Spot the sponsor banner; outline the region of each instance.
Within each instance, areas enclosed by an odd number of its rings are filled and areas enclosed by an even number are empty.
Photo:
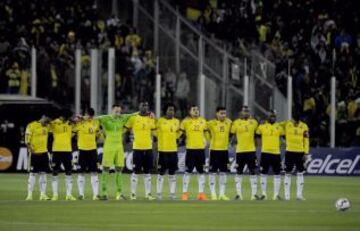
[[[360,148],[333,149],[329,148],[313,148],[310,153],[307,165],[307,174],[312,175],[321,175],[344,176],[360,176]],[[28,153],[26,147],[21,147],[15,151],[10,148],[4,147],[0,147],[0,172],[23,172],[27,171],[29,166]],[[180,147],[178,153],[178,160],[179,158],[178,166],[179,172],[185,172],[185,161],[186,151],[184,147]],[[128,147],[125,153],[125,171],[132,171],[132,151]],[[235,173],[236,169],[235,154],[234,149],[229,149],[229,163],[230,172]],[[78,156],[78,152],[74,150],[73,155],[74,164],[77,163]],[[99,160],[101,158],[103,147],[98,148]],[[209,165],[208,151],[206,150],[207,157],[206,160],[206,166]],[[257,151],[258,156],[261,154]],[[247,170],[245,166],[245,173]],[[76,171],[76,164],[75,169]]]
[[[333,149],[329,148],[316,148],[311,150],[309,157],[310,160],[307,166],[307,174],[316,175],[326,175],[349,176],[360,176],[360,148]]]

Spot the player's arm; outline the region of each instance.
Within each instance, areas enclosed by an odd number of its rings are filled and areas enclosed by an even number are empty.
[[[135,113],[123,114],[122,113],[122,117],[125,119],[126,122],[130,120],[130,117],[131,119],[134,115],[135,116],[139,114],[139,112],[133,112]]]
[[[305,155],[309,154],[309,130],[307,126],[308,125],[304,125],[306,126],[304,133],[304,151]]]
[[[186,136],[186,120],[187,122],[186,118],[182,121],[181,121],[179,129],[179,132],[178,137],[179,135],[178,141],[178,145],[181,146],[185,144]]]
[[[31,139],[33,134],[31,125],[29,124],[26,129],[25,134],[25,143],[29,151],[32,152],[31,143]]]
[[[155,119],[152,119],[151,122],[151,134],[153,138],[153,141],[156,142],[157,142],[157,127]]]
[[[237,127],[236,129],[236,124],[237,123],[233,122],[230,129],[230,135],[229,133],[230,138],[229,136],[230,145],[236,145],[237,141],[236,137],[236,133]]]
[[[124,126],[125,130],[126,128],[128,132],[130,131],[133,126],[135,116],[134,118],[134,115],[130,114],[122,114],[125,115],[126,121],[125,125]]]
[[[206,124],[206,127],[204,129],[204,135],[207,142],[210,142],[211,138],[212,134],[211,136],[211,131],[209,126],[207,122]]]
[[[256,128],[255,137],[255,146],[259,146],[261,143],[262,133],[263,127],[264,126],[260,125]]]

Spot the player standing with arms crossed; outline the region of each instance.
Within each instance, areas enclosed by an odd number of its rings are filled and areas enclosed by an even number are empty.
[[[237,144],[236,147],[236,155],[237,173],[235,177],[236,189],[236,193],[235,200],[242,200],[242,176],[245,165],[249,168],[250,175],[251,193],[251,200],[258,199],[257,192],[257,163],[256,152],[255,137],[255,133],[258,123],[255,119],[251,118],[248,106],[243,106],[240,114],[240,118],[235,120],[232,125],[231,130],[232,134],[236,135]]]
[[[305,169],[304,164],[306,159],[309,152],[309,131],[308,127],[304,122],[300,121],[300,117],[299,112],[295,112],[293,116],[293,120],[284,122],[285,136],[286,145],[285,164],[285,173],[286,171],[284,182],[285,196],[285,200],[290,200],[291,173],[295,165],[296,166],[297,176],[297,200],[306,200],[303,196],[304,178],[304,173]]]
[[[150,172],[153,167],[152,133],[156,130],[155,120],[153,117],[152,113],[149,112],[149,106],[148,102],[141,102],[139,106],[139,114],[131,118],[126,124],[126,128],[131,129],[134,136],[133,145],[133,172],[131,176],[131,193],[130,200],[136,200],[136,195],[138,178],[138,174],[144,173],[145,199],[152,200],[156,199],[151,195],[151,176]]]
[[[164,175],[168,170],[169,183],[170,195],[170,199],[175,199],[176,181],[176,177],[175,172],[178,168],[177,141],[181,134],[179,130],[180,126],[180,121],[174,117],[175,113],[175,107],[172,103],[165,106],[165,116],[158,119],[157,124],[157,128],[156,132],[159,156],[158,164],[159,168],[159,173],[157,179],[157,198],[160,199],[162,198],[162,192],[164,179]]]
[[[76,124],[74,129],[77,134],[77,144],[79,152],[79,157],[78,161],[80,168],[77,181],[78,185],[79,195],[78,199],[82,200],[85,198],[84,191],[85,179],[84,172],[91,172],[91,183],[93,194],[93,200],[98,200],[99,197],[98,192],[99,181],[98,176],[97,157],[98,159],[97,148],[97,137],[99,133],[100,126],[98,120],[94,119],[94,109],[88,108],[83,118]]]
[[[216,112],[216,118],[208,122],[208,125],[210,137],[210,156],[209,183],[211,194],[211,200],[230,200],[225,194],[226,185],[228,168],[229,160],[228,152],[229,144],[229,140],[231,125],[231,120],[226,117],[226,107],[217,107]],[[219,198],[217,197],[216,190],[216,175],[219,170]]]
[[[73,125],[69,119],[70,117],[70,112],[67,110],[63,110],[59,118],[54,120],[50,124],[50,131],[53,135],[52,154],[52,166],[53,170],[52,185],[52,189],[53,193],[52,200],[58,200],[58,174],[61,169],[61,165],[63,165],[65,170],[66,194],[66,200],[72,201],[77,199],[72,195],[72,188],[73,184],[72,177],[72,170],[73,166],[72,161],[73,158],[72,153],[72,145],[73,129]]]
[[[267,120],[264,124],[259,125],[256,131],[256,134],[261,137],[261,158],[260,162],[261,182],[262,194],[260,198],[261,200],[267,199],[267,175],[271,166],[274,176],[274,189],[273,200],[281,200],[279,195],[281,180],[280,171],[281,173],[281,167],[280,144],[281,138],[284,134],[283,128],[280,124],[276,122],[276,113],[271,111]]]
[[[41,200],[49,200],[49,198],[46,194],[46,182],[47,184],[46,174],[49,170],[48,146],[47,148],[48,140],[49,124],[49,120],[44,114],[38,121],[34,121],[28,124],[26,128],[25,137],[25,142],[28,149],[30,162],[30,171],[28,181],[28,191],[27,195],[26,200],[32,200],[33,196],[32,195],[36,179],[36,173],[39,173],[40,199]]]
[[[180,130],[184,133],[186,140],[186,154],[185,161],[186,169],[185,173],[183,177],[183,189],[182,200],[188,200],[189,198],[188,188],[190,181],[190,175],[196,167],[198,175],[198,191],[197,200],[207,200],[207,196],[204,192],[205,186],[205,177],[204,173],[205,157],[206,135],[208,131],[207,123],[205,119],[200,117],[199,106],[192,105],[189,110],[189,117],[185,118],[182,122],[180,126]]]

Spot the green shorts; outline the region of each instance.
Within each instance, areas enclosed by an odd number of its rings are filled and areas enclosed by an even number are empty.
[[[123,147],[115,147],[117,148],[111,147],[107,147],[105,146],[104,148],[102,162],[102,166],[105,167],[113,167],[111,166],[120,167],[124,167],[124,157],[125,159],[124,151]]]

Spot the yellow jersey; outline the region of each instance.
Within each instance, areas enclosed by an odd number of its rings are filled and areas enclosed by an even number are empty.
[[[244,119],[238,119],[233,122],[231,129],[231,133],[236,135],[237,143],[236,149],[236,153],[251,152],[252,152],[256,151],[255,138],[255,134],[258,124],[258,123],[255,119],[251,118],[250,118],[246,120]]]
[[[30,146],[32,150],[32,154],[38,154],[47,153],[48,151],[47,144],[48,146],[48,137],[49,127],[48,125],[44,126],[39,122],[38,121],[34,121],[34,122],[29,123],[26,128],[25,135],[25,143]]]
[[[75,125],[74,131],[77,133],[77,145],[79,150],[93,150],[97,148],[97,144],[96,141],[98,133],[100,128],[99,121],[94,119],[89,119],[91,120],[85,120],[81,121]]]
[[[73,128],[72,124],[68,121],[61,121],[60,119],[56,119],[50,123],[50,130],[53,134],[53,138],[52,151],[55,152],[71,152],[72,150],[72,141],[71,143]]]
[[[132,116],[127,122],[125,126],[127,128],[131,129],[133,133],[134,137],[133,145],[133,149],[141,150],[145,150],[152,149],[152,131],[156,129],[155,120],[149,116],[144,116],[137,114],[139,115]]]
[[[163,152],[176,152],[177,150],[177,139],[179,138],[180,134],[179,127],[180,129],[180,122],[178,119],[174,118],[169,119],[162,117],[157,121],[157,133],[156,131],[158,146],[158,151]]]
[[[302,152],[308,155],[309,151],[309,131],[308,127],[305,123],[300,121],[296,126],[294,122],[295,121],[284,121],[283,124],[285,132],[286,150],[286,151],[295,152]]]
[[[189,149],[204,149],[206,145],[206,138],[205,134],[208,130],[208,128],[206,120],[202,117],[194,118],[187,117],[181,122],[180,129],[185,133],[186,137],[186,148]]]
[[[261,152],[263,153],[276,154],[280,155],[280,139],[284,134],[284,130],[280,123],[275,123],[273,124],[266,122],[263,124],[259,125],[256,131],[256,134],[261,135],[261,144],[262,142],[261,148]]]
[[[226,120],[222,121],[221,121],[217,119],[209,120],[208,125],[210,136],[210,150],[228,150],[229,142],[229,138],[231,126],[231,120],[227,118],[224,119]]]

